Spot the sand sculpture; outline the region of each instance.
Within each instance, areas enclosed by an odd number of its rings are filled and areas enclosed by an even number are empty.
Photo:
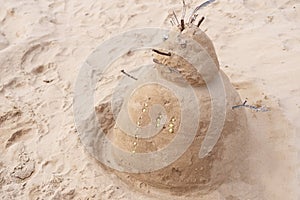
[[[192,140],[191,144],[181,156],[172,163],[162,168],[148,172],[136,173],[123,172],[113,169],[109,169],[127,183],[134,186],[147,185],[154,188],[161,189],[179,194],[196,189],[205,192],[216,188],[225,181],[228,176],[242,158],[243,147],[247,133],[247,125],[245,113],[241,111],[233,111],[232,106],[242,103],[239,96],[224,73],[219,68],[219,64],[213,44],[209,38],[199,27],[203,19],[196,25],[192,24],[195,19],[191,19],[186,23],[182,20],[175,26],[173,31],[158,48],[153,50],[153,60],[155,64],[155,70],[159,76],[178,87],[185,88],[188,84],[195,92],[200,108],[199,123],[187,121],[188,126],[184,131],[196,131],[196,135]],[[109,102],[102,102],[96,106],[96,112],[102,129],[106,135],[119,148],[133,155],[143,153],[155,152],[166,147],[175,138],[178,131],[183,122],[182,113],[187,111],[181,109],[181,100],[177,98],[173,91],[159,84],[151,83],[138,88],[124,99],[127,103],[121,106],[119,115],[115,118]],[[211,95],[207,85],[214,81],[217,76],[221,77],[226,94],[225,101],[225,108],[219,108],[226,113],[220,136],[211,151],[204,158],[199,158],[199,150],[204,141],[212,119],[212,109],[219,109],[213,108]],[[126,110],[131,121],[135,124],[137,129],[142,129],[151,123],[158,133],[147,138],[143,136],[143,131],[129,135],[119,126],[126,126],[127,120],[120,114],[122,110]],[[200,74],[195,67],[182,57],[173,52],[182,50],[182,54],[197,62],[204,63]],[[183,39],[188,37],[200,45],[204,54],[197,54],[198,49]],[[161,113],[150,109],[157,104],[162,105],[165,110],[165,119]],[[112,151],[115,162],[121,164],[126,159]],[[148,163],[141,163],[137,160],[130,161],[133,169],[135,164],[146,165],[152,162],[151,158]],[[190,105],[190,118],[193,114],[194,105]],[[147,78],[150,74],[145,74],[141,79]],[[175,147],[174,152],[178,150]]]

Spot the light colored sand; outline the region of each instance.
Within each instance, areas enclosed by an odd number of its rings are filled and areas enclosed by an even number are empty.
[[[85,151],[78,138],[73,119],[72,101],[74,84],[81,65],[89,54],[103,41],[114,35],[132,28],[155,27],[169,27],[168,18],[168,11],[172,9],[180,13],[181,5],[179,1],[150,1],[131,0],[127,2],[118,0],[108,1],[66,1],[0,0],[0,163],[0,199],[67,199],[176,199],[156,194],[136,191],[118,180],[116,176],[106,171]],[[243,165],[232,178],[215,191],[197,199],[206,199],[235,200],[240,199],[297,200],[300,177],[299,163],[300,125],[298,121],[300,110],[300,64],[300,2],[296,0],[249,0],[239,1],[227,0],[217,2],[202,11],[206,19],[201,27],[212,38],[220,63],[220,67],[229,77],[243,99],[247,97],[250,104],[261,103],[270,106],[272,111],[266,113],[253,113],[247,110],[249,124],[251,132],[249,144],[245,149],[247,156]],[[193,8],[201,2],[187,2]]]

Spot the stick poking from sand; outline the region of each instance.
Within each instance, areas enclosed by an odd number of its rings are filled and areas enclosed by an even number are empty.
[[[234,106],[232,108],[233,110],[237,108],[246,107],[257,112],[266,112],[270,110],[268,108],[264,106],[258,107],[250,105],[246,105],[247,101],[246,99],[243,104]]]
[[[205,18],[206,17],[202,17],[199,22],[198,21],[197,27],[201,27],[200,26],[204,20]]]
[[[189,23],[191,23],[197,19],[195,18],[199,15],[196,14],[198,11],[199,10],[204,7],[205,7],[211,3],[212,3],[216,0],[209,0],[205,2],[195,8],[191,15],[189,19]]]
[[[175,11],[173,11],[173,16],[174,16],[177,23],[178,26],[180,24],[176,15]]]
[[[184,20],[186,13],[186,5],[185,0],[183,0],[182,14],[182,18],[180,18]]]
[[[182,32],[185,28],[184,21],[184,19],[181,19],[181,30]]]
[[[138,79],[131,75],[126,72],[124,71],[126,70],[121,70],[122,73],[131,78],[135,80],[139,80]]]
[[[171,18],[170,22],[173,27],[174,25],[173,18],[172,20]]]
[[[196,19],[198,17],[198,13],[197,15],[196,13],[190,22],[191,23],[193,23]]]
[[[169,51],[168,53],[162,52],[158,50],[154,49],[152,49],[152,51],[161,55],[167,56],[171,56],[171,54]]]

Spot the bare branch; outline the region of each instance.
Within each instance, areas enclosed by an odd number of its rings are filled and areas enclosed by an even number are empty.
[[[167,56],[171,56],[171,54],[169,51],[168,53],[162,52],[158,50],[154,49],[152,49],[152,51],[161,55]]]
[[[181,19],[181,30],[182,32],[185,28],[184,19]]]
[[[181,20],[182,19],[184,19],[186,14],[186,5],[185,0],[183,0],[182,14]]]
[[[175,12],[173,10],[173,16],[174,16],[177,23],[178,26],[180,24],[177,17]]]
[[[200,27],[201,23],[204,21],[205,17],[202,17],[199,21],[197,25],[197,27]]]
[[[139,80],[138,79],[131,75],[126,72],[124,71],[126,70],[121,70],[122,73],[131,78],[135,80]]]
[[[191,15],[189,19],[189,23],[193,23],[191,22],[195,21],[196,17],[197,17],[196,14],[198,11],[199,10],[204,7],[205,7],[211,3],[212,3],[216,0],[209,0],[205,2],[195,8]]]
[[[237,108],[245,107],[255,111],[258,112],[266,112],[270,110],[266,107],[264,106],[257,107],[257,106],[250,105],[246,105],[247,101],[246,99],[243,103],[244,104],[233,106],[232,108],[233,110]]]

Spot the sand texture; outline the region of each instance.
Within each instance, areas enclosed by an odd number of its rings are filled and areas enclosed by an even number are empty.
[[[73,199],[150,200],[163,199],[232,200],[299,200],[300,175],[300,123],[298,122],[300,110],[300,1],[296,0],[234,0],[216,1],[199,12],[199,17],[206,16],[201,26],[200,37],[193,39],[205,46],[215,67],[213,71],[220,71],[224,80],[224,86],[228,92],[226,108],[227,114],[223,132],[210,156],[202,160],[198,160],[199,143],[203,142],[203,134],[208,127],[211,108],[209,93],[201,77],[185,62],[174,56],[171,60],[151,52],[129,52],[121,57],[108,68],[104,77],[96,83],[93,108],[106,135],[117,145],[131,153],[151,152],[166,146],[175,136],[180,120],[170,121],[172,130],[162,128],[158,135],[148,140],[138,140],[125,134],[117,127],[109,99],[118,82],[126,77],[134,85],[145,76],[134,67],[149,64],[154,65],[166,80],[176,82],[175,78],[168,76],[153,58],[170,67],[187,66],[181,71],[192,86],[199,88],[198,99],[203,110],[197,137],[185,154],[170,166],[151,173],[137,174],[118,172],[103,165],[92,155],[80,139],[74,119],[73,101],[75,84],[80,70],[91,53],[104,41],[118,34],[136,28],[154,27],[171,29],[170,19],[173,9],[180,18],[182,6],[181,1],[149,1],[131,0],[127,1],[115,0],[111,1],[21,0],[0,1],[0,199]],[[128,101],[128,110],[132,119],[140,119],[142,106],[158,103],[166,105],[166,113],[179,120],[181,112],[179,108],[180,101],[165,88],[155,85],[141,87]],[[232,106],[242,104],[246,98],[248,105],[265,106],[270,110],[266,112],[257,112],[244,107],[231,110]],[[188,16],[190,11],[202,2],[186,0]],[[115,95],[116,100],[130,86],[121,85]],[[121,73],[122,68],[139,79],[135,81]],[[144,114],[141,126],[150,122],[149,115]],[[111,152],[116,161],[122,161],[118,153]],[[209,70],[206,75],[210,81],[214,79]],[[151,98],[151,102],[144,98],[146,93]],[[171,48],[168,44],[160,48]],[[123,118],[119,116],[120,124]]]

